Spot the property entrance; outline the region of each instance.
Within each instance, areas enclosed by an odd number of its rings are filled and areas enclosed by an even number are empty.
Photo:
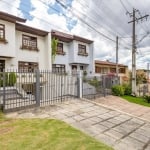
[[[77,93],[78,81],[77,76],[70,74],[54,73],[47,70],[43,71],[37,70],[34,72],[3,72],[0,77],[0,104],[3,109],[4,112],[10,112],[18,110],[21,110],[37,106],[42,106],[53,105],[56,103],[63,102],[63,101],[72,99],[77,97]]]
[[[84,77],[83,79],[83,83],[82,87],[83,87],[82,91],[83,93],[83,97],[87,99],[95,99],[99,97],[103,97],[103,96],[105,97],[107,95],[111,95],[111,89],[113,85],[117,85],[119,82],[119,78],[114,76],[102,75],[104,76],[91,77],[90,78]]]
[[[0,60],[0,72],[4,72],[3,71],[5,68],[5,60]]]

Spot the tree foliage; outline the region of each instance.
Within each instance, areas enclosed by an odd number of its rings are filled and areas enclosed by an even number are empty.
[[[137,72],[136,74],[136,78],[137,86],[139,84],[146,83],[147,82],[145,73],[143,72]]]
[[[51,54],[52,58],[52,64],[54,62],[56,55],[58,42],[58,39],[52,38],[51,44],[52,52]]]

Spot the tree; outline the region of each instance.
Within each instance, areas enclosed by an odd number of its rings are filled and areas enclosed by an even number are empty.
[[[145,73],[143,72],[137,72],[136,74],[136,78],[137,86],[139,84],[146,83],[147,82]]]
[[[52,38],[51,45],[52,51],[51,55],[52,59],[52,63],[54,63],[55,58],[57,50],[58,40],[59,39]]]

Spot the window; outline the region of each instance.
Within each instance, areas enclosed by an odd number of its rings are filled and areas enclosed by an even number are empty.
[[[99,67],[95,67],[95,72],[97,73],[101,73],[101,68]]]
[[[52,72],[57,73],[65,73],[65,65],[57,64],[53,64],[52,67]]]
[[[0,24],[0,40],[5,40],[5,26],[2,24]]]
[[[65,55],[65,52],[63,50],[63,43],[58,43],[57,45],[57,49],[56,53],[60,55]]]
[[[84,70],[84,66],[80,66],[80,70]]]
[[[23,49],[27,49],[31,50],[38,51],[37,44],[37,38],[36,37],[32,37],[27,35],[22,35],[22,47]]]
[[[4,72],[3,71],[5,68],[5,60],[0,60],[0,72]]]
[[[125,68],[120,68],[119,71],[119,73],[125,73],[125,71],[126,73]]]
[[[110,73],[116,73],[116,68],[110,68]]]
[[[34,72],[37,68],[38,70],[38,63],[34,62],[24,62],[20,61],[18,65],[19,71],[24,72]]]
[[[87,56],[89,55],[86,53],[86,45],[84,45],[78,44],[78,55]]]

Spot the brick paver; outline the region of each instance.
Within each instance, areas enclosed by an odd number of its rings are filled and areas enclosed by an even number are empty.
[[[94,101],[101,104],[109,107],[115,109],[128,113],[135,116],[139,117],[148,121],[150,121],[150,107],[143,106],[138,104],[128,102],[128,101],[122,99],[122,98],[115,96],[108,96],[106,97],[98,98],[95,100]]]
[[[75,99],[77,100],[72,100],[53,106],[48,106],[50,107],[32,109],[24,111],[13,113],[7,115],[8,117],[23,118],[54,118],[62,120],[66,122],[72,126],[101,141],[113,147],[114,149],[119,150],[148,150],[150,147],[150,122],[143,120],[140,119],[109,108],[87,101],[81,100]]]

